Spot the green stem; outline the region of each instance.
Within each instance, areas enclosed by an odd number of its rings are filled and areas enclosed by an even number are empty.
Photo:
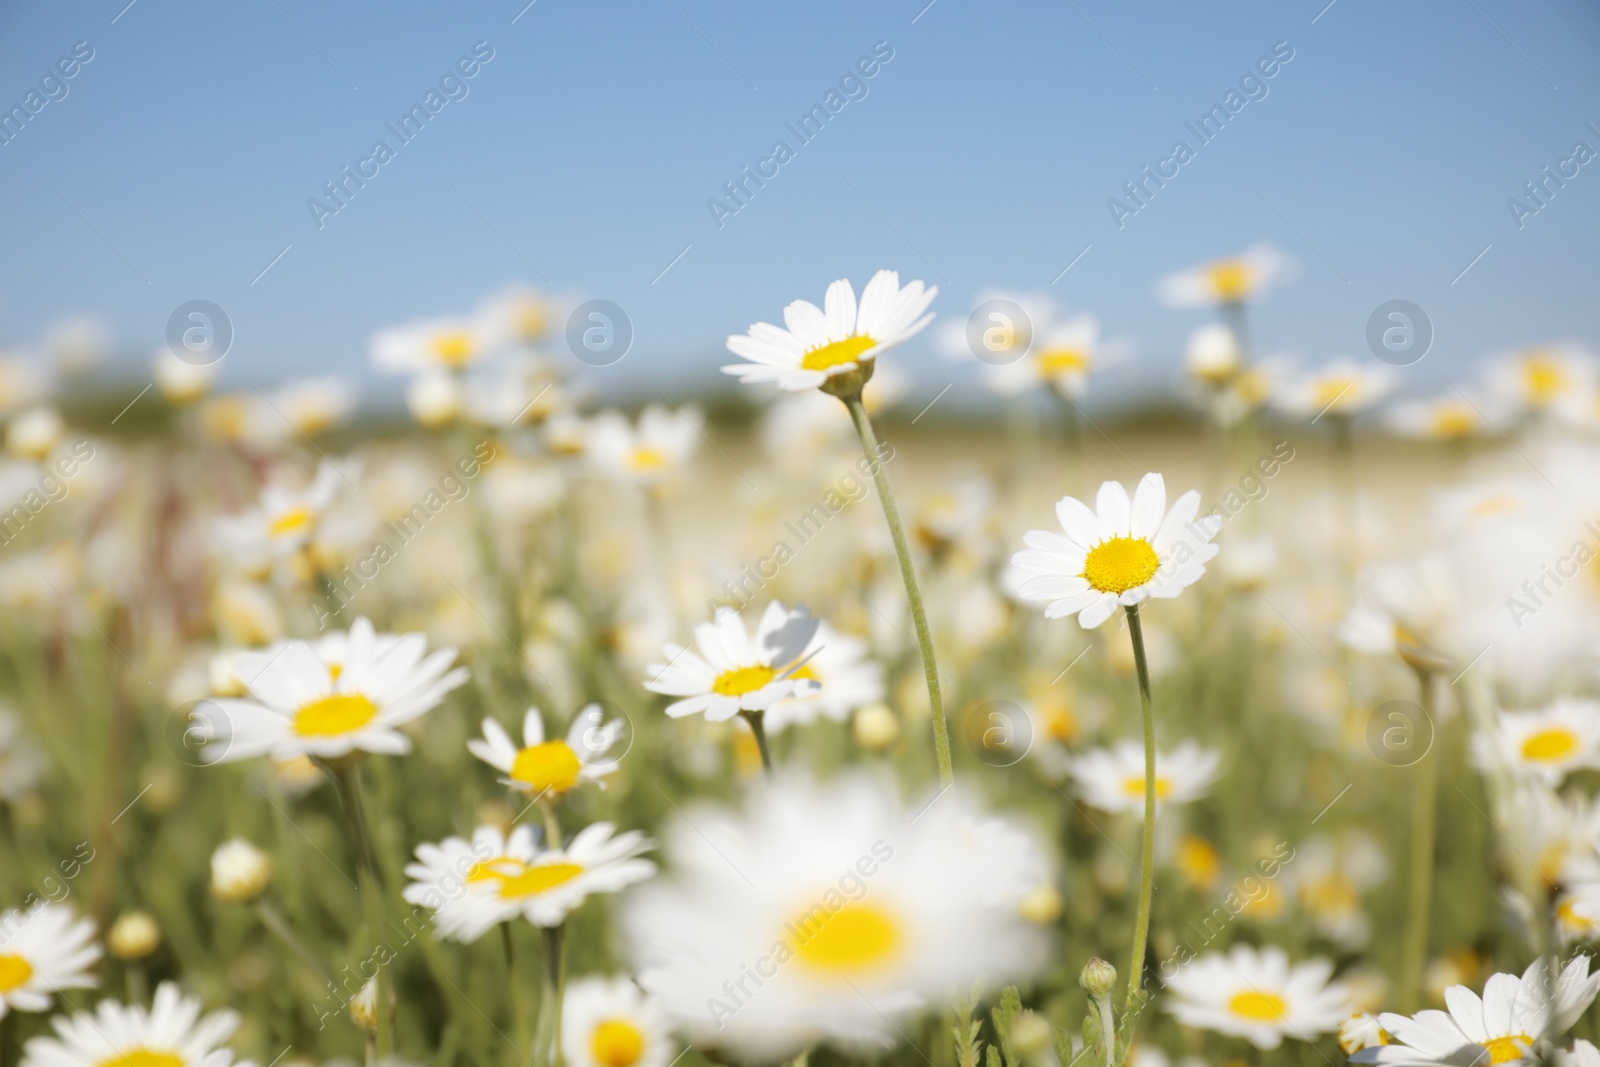
[[[363,800],[359,764],[347,757],[324,765],[332,774],[345,808],[358,858],[360,889],[373,950],[384,944],[385,924],[381,879]],[[374,1039],[374,1054],[381,1059],[392,1053],[392,990],[380,964],[376,969],[375,1011],[377,1027]]]
[[[545,967],[542,978],[539,1029],[536,1045],[534,1067],[558,1067],[561,1059],[561,1026],[563,1010],[565,975],[564,957],[565,953],[564,925],[542,928],[545,947]]]
[[[854,395],[842,397],[853,421],[869,464],[892,537],[911,608],[923,662],[933,724],[936,755],[941,785],[948,786],[954,783],[948,729],[944,712],[932,639],[909,548],[879,451],[879,444],[858,390]]]
[[[772,776],[773,767],[763,720],[765,712],[759,711],[740,711],[740,715],[750,726],[758,748],[763,768],[767,776]]]
[[[1397,1006],[1402,1013],[1411,1014],[1419,1008],[1420,990],[1427,949],[1434,863],[1438,758],[1431,747],[1415,766],[1412,802],[1412,826],[1406,926],[1403,939]],[[1435,732],[1435,683],[1431,671],[1418,670],[1422,709],[1425,718]]]
[[[1139,900],[1129,971],[1126,1007],[1131,1007],[1141,988],[1152,900],[1156,793],[1156,751],[1149,676],[1141,624],[1137,605],[1128,605],[1125,610],[1133,649],[1141,704],[1145,761],[1144,818],[1142,833]]]
[[[263,925],[300,959],[319,980],[325,983],[333,982],[332,976],[323,965],[295,933],[285,918],[271,902],[264,897],[256,900],[256,911]]]
[[[520,1050],[524,1050],[523,1054],[531,1057],[533,1046],[529,1033],[524,994],[520,975],[515,963],[511,926],[510,922],[503,922],[500,926],[508,977],[508,984]]]
[[[545,849],[550,850],[560,849],[563,844],[563,838],[555,808],[556,801],[550,795],[545,795],[538,800],[545,837]]]

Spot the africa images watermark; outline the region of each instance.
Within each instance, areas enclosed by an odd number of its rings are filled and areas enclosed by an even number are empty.
[[[1558,159],[1553,168],[1550,164],[1543,165],[1539,176],[1524,183],[1523,191],[1526,201],[1515,197],[1507,198],[1507,207],[1518,230],[1525,228],[1527,219],[1539,213],[1567,183],[1579,175],[1582,167],[1595,158],[1597,152],[1582,139],[1574,142],[1568,155]],[[1593,120],[1585,122],[1585,128],[1600,139],[1600,128]]]
[[[712,1022],[719,1029],[755,996],[766,983],[776,977],[780,968],[791,960],[822,932],[833,919],[850,904],[860,902],[868,893],[868,882],[894,855],[894,848],[881,838],[840,874],[835,886],[824,892],[819,900],[793,920],[783,925],[790,938],[776,940],[767,953],[759,957],[754,964],[741,964],[738,977],[724,982],[721,988],[728,1001],[708,996],[706,1004]]]
[[[1580,569],[1597,557],[1596,545],[1600,545],[1600,528],[1591,520],[1585,522],[1584,528],[1593,540],[1576,539],[1567,553],[1557,558],[1553,564],[1542,564],[1538,576],[1524,581],[1521,591],[1526,600],[1513,596],[1507,598],[1506,605],[1515,628],[1521,630],[1525,620],[1546,605],[1563,586],[1580,573]]]
[[[61,57],[38,79],[37,88],[30,88],[23,97],[21,104],[0,111],[0,145],[8,145],[22,132],[24,128],[50,104],[65,100],[70,91],[69,83],[95,56],[95,50],[86,40],[73,45],[71,53]]]
[[[71,450],[58,456],[49,465],[44,465],[36,487],[28,489],[9,509],[0,510],[0,546],[9,545],[35,517],[51,504],[66,498],[70,492],[69,482],[95,455],[94,446],[86,440],[80,440],[72,446]]]
[[[886,440],[878,444],[878,455],[874,458],[863,457],[855,462],[819,500],[793,520],[784,524],[785,530],[794,537],[798,547],[803,547],[816,538],[833,518],[851,505],[865,498],[868,490],[867,482],[875,478],[877,470],[895,457],[894,448]],[[741,611],[754,600],[767,583],[775,579],[782,568],[796,557],[798,551],[787,540],[779,539],[773,545],[769,554],[741,569],[737,577],[725,580],[722,585],[722,598],[708,598],[708,607],[713,616],[719,606],[730,606]]]
[[[52,903],[59,903],[71,894],[70,884],[96,856],[96,851],[88,841],[82,841],[75,847],[73,856],[58,862],[61,878],[52,873],[42,879],[39,886],[40,892],[30,891],[24,899],[20,907],[0,916],[0,947],[6,945],[42,908]]]
[[[797,147],[791,147],[787,140],[775,140],[768,155],[757,160],[753,171],[749,164],[743,165],[735,178],[723,183],[723,190],[728,202],[717,197],[707,198],[707,207],[717,228],[724,229],[727,219],[737,214],[753,200],[756,192],[778,176],[782,167],[797,157],[797,148],[808,144],[850,103],[865,100],[870,90],[868,83],[896,56],[893,48],[886,40],[873,44],[870,54],[860,58],[839,77],[836,89],[830,88],[820,103],[814,104],[796,120],[784,123],[785,129],[796,138]]]
[[[350,164],[343,165],[334,179],[324,183],[323,190],[328,202],[312,197],[305,203],[318,230],[325,228],[327,218],[336,215],[349,205],[359,190],[380,174],[381,167],[396,159],[398,148],[408,144],[421,133],[431,119],[440,114],[449,103],[464,101],[470,92],[469,81],[481,72],[482,67],[494,59],[495,51],[485,40],[472,45],[470,54],[461,57],[439,77],[437,89],[429,87],[419,103],[414,103],[394,121],[384,123],[385,127],[395,139],[395,147],[381,139],[373,143],[368,155],[357,160],[353,170]]]
[[[1185,138],[1175,141],[1167,155],[1157,160],[1153,169],[1149,164],[1143,165],[1137,178],[1124,182],[1122,189],[1127,201],[1111,196],[1106,203],[1113,224],[1120,230],[1124,228],[1128,217],[1135,215],[1148,205],[1158,191],[1181,173],[1181,168],[1196,158],[1199,149],[1218,137],[1233,118],[1242,112],[1249,103],[1263,101],[1271,91],[1268,84],[1295,56],[1295,50],[1286,40],[1274,43],[1270,54],[1261,57],[1239,79],[1237,89],[1230,88],[1219,104],[1214,104],[1196,120],[1185,123],[1185,128],[1197,141],[1193,148]]]
[[[1286,865],[1294,859],[1297,851],[1284,840],[1274,846],[1271,854],[1260,860],[1256,866],[1260,876],[1253,872],[1243,876],[1218,905],[1209,912],[1197,927],[1192,919],[1189,924],[1201,938],[1199,945],[1203,948],[1217,938],[1236,918],[1250,907],[1266,900],[1273,891],[1272,883]],[[1174,977],[1183,966],[1197,958],[1196,949],[1186,942],[1180,942],[1157,967],[1158,980],[1163,986]]]

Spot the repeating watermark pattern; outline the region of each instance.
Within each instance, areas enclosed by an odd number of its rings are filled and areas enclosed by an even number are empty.
[[[1243,876],[1218,904],[1197,923],[1192,918],[1188,924],[1200,938],[1198,945],[1203,948],[1213,942],[1227,927],[1250,907],[1261,903],[1275,891],[1273,883],[1284,867],[1295,858],[1296,850],[1286,841],[1279,841],[1273,848],[1271,854],[1261,859],[1250,874]],[[1187,941],[1181,941],[1157,967],[1157,981],[1164,987],[1182,967],[1197,958],[1199,952]]]
[[[1369,749],[1381,761],[1393,767],[1408,767],[1416,764],[1430,752],[1435,732],[1433,720],[1420,705],[1410,700],[1394,699],[1380,704],[1368,719],[1366,737]]]
[[[1523,198],[1515,197],[1508,198],[1506,204],[1517,230],[1525,228],[1527,220],[1541,212],[1567,183],[1579,176],[1582,167],[1595,158],[1597,152],[1582,140],[1577,140],[1567,155],[1558,159],[1553,168],[1550,164],[1543,165],[1538,176],[1524,183]],[[1600,127],[1593,120],[1585,122],[1585,129],[1600,139]]]
[[[1434,329],[1430,318],[1420,306],[1410,300],[1396,299],[1385,302],[1374,309],[1367,322],[1365,334],[1369,349],[1379,360],[1394,366],[1403,367],[1415,364],[1427,355],[1434,338]]]
[[[0,546],[11,544],[31,521],[51,504],[64,499],[70,494],[70,482],[95,455],[94,447],[88,440],[79,440],[69,451],[58,456],[44,467],[36,486],[28,489],[8,510],[0,510]]]
[[[781,173],[781,168],[797,158],[798,150],[819,136],[831,120],[842,112],[849,103],[863,101],[870,92],[869,83],[896,54],[888,41],[879,41],[872,46],[871,53],[860,58],[839,77],[836,88],[830,88],[820,102],[813,105],[796,120],[785,122],[785,130],[796,140],[793,148],[786,139],[776,139],[767,155],[759,158],[753,167],[745,163],[734,178],[723,183],[722,192],[726,199],[715,197],[708,198],[706,205],[717,230],[723,229],[727,221],[748,206],[758,192]]]
[[[819,935],[838,914],[850,904],[859,902],[868,895],[869,879],[894,857],[894,848],[881,838],[840,874],[836,884],[796,918],[783,925],[788,938],[775,940],[767,953],[757,958],[754,964],[742,964],[737,976],[722,983],[721,991],[727,999],[708,997],[706,1004],[712,1022],[718,1029],[754,998],[767,981],[774,979],[782,966],[790,961],[810,942]]]
[[[974,309],[967,319],[965,335],[969,349],[978,360],[993,366],[1005,366],[1016,362],[1026,355],[1032,346],[1034,330],[1031,320],[1024,309],[1013,301],[998,298],[983,302]]]
[[[327,597],[309,602],[319,631],[325,629],[330,618],[340,615],[398,554],[401,549],[416,539],[431,522],[452,503],[459,503],[471,493],[471,483],[498,452],[492,442],[485,440],[477,443],[471,456],[463,457],[432,486],[411,509],[383,526],[384,535],[375,539],[366,553],[328,577]]]
[[[847,508],[865,498],[869,483],[875,478],[877,470],[895,457],[893,446],[888,441],[880,441],[876,458],[860,458],[820,499],[793,520],[784,522],[784,530],[794,538],[795,544],[781,538],[775,541],[770,552],[752,564],[745,565],[735,578],[724,580],[722,587],[723,598],[708,598],[707,608],[714,615],[718,607],[731,606],[741,611],[754,600],[770,581],[774,581],[782,569],[797,556],[798,550],[813,541],[832,520]]]
[[[1522,598],[1514,595],[1507,598],[1506,605],[1514,627],[1520,631],[1526,620],[1544,607],[1565,584],[1579,574],[1582,568],[1596,557],[1595,545],[1600,545],[1600,529],[1593,520],[1585,521],[1584,528],[1593,539],[1593,543],[1583,539],[1576,540],[1565,554],[1557,558],[1553,563],[1542,564],[1536,577],[1525,580],[1521,588]]]
[[[327,219],[343,211],[366,184],[381,174],[381,168],[397,158],[398,150],[413,141],[450,103],[464,101],[470,93],[469,83],[495,56],[495,49],[486,41],[479,41],[471,46],[470,54],[462,56],[438,78],[437,88],[430,87],[419,102],[413,104],[396,119],[385,123],[385,128],[396,142],[392,147],[386,138],[375,141],[366,156],[358,159],[354,165],[344,164],[334,178],[323,183],[324,200],[314,196],[307,199],[306,206],[317,229],[324,229]]]
[[[28,89],[20,103],[0,112],[0,145],[9,145],[49,104],[62,102],[70,93],[70,83],[95,56],[95,50],[86,40],[73,45],[71,53],[61,57],[38,79],[37,87]]]
[[[179,360],[198,367],[208,366],[222,360],[231,348],[234,337],[234,330],[231,318],[221,306],[209,300],[195,299],[179,305],[169,316],[165,333],[168,350]]]
[[[1219,103],[1213,105],[1196,119],[1185,123],[1185,129],[1196,141],[1192,148],[1186,138],[1176,139],[1167,155],[1158,159],[1153,168],[1148,164],[1142,166],[1137,177],[1123,183],[1122,191],[1126,199],[1111,196],[1106,203],[1111,220],[1118,230],[1125,228],[1127,218],[1137,214],[1150,204],[1158,191],[1182,173],[1182,167],[1196,159],[1200,149],[1213,141],[1248,104],[1266,99],[1270,91],[1269,83],[1295,56],[1295,50],[1286,40],[1273,44],[1270,54],[1262,56],[1239,79],[1237,88],[1230,88]]]
[[[961,734],[968,748],[980,761],[997,768],[1010,767],[1021,761],[1030,750],[1034,739],[1033,721],[1024,708],[1011,701],[996,698],[973,706],[966,711],[961,721]]]
[[[0,916],[0,946],[7,944],[45,905],[62,902],[71,894],[70,884],[96,856],[96,851],[86,839],[75,846],[72,856],[60,861],[57,866],[62,876],[58,878],[54,873],[45,876],[39,883],[38,891],[30,891],[17,909]]]
[[[585,302],[573,310],[567,322],[566,337],[569,349],[579,361],[595,367],[607,367],[619,362],[628,354],[634,339],[634,331],[631,319],[621,306],[607,300],[597,299]]]

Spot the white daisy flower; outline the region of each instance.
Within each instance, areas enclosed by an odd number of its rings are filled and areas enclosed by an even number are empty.
[[[1328,982],[1334,966],[1324,958],[1293,964],[1281,948],[1237,945],[1226,954],[1213,953],[1183,965],[1165,985],[1173,997],[1165,1006],[1182,1024],[1246,1039],[1260,1049],[1276,1049],[1286,1036],[1308,1041],[1320,1034],[1335,1030],[1351,1013],[1350,994],[1343,985]]]
[[[1336,841],[1325,837],[1312,838],[1299,848],[1293,865],[1286,873],[1287,888],[1295,893],[1316,930],[1345,949],[1354,950],[1366,946],[1371,934],[1371,923],[1361,905],[1361,895],[1385,881],[1389,873],[1388,863],[1380,844],[1361,831],[1350,831]]]
[[[1342,416],[1351,416],[1371,406],[1392,391],[1397,381],[1396,372],[1390,366],[1359,363],[1346,357],[1339,357],[1314,371],[1291,376],[1280,384],[1274,398],[1279,407],[1290,413],[1314,418],[1324,413]]]
[[[1016,395],[1039,385],[1051,386],[1070,398],[1081,398],[1086,391],[1090,374],[1098,367],[1100,360],[1100,330],[1097,318],[1091,314],[1081,314],[1061,321],[1041,324],[1027,352],[1013,361],[986,365],[985,382],[997,393],[1007,396]]]
[[[1555,1050],[1554,1057],[1557,1067],[1600,1067],[1600,1048],[1583,1039],[1576,1039],[1571,1050]]]
[[[675,644],[665,645],[666,663],[650,665],[646,690],[680,698],[665,709],[669,716],[680,717],[703,712],[709,721],[724,721],[743,711],[764,711],[785,697],[810,695],[818,689],[817,683],[790,674],[817,632],[818,622],[802,607],[791,609],[774,600],[764,611],[752,641],[738,613],[730,608],[719,608],[713,622],[697,624],[694,631],[698,652]]]
[[[533,346],[543,339],[558,325],[562,310],[559,303],[542,292],[527,286],[513,286],[485,298],[479,304],[475,318],[491,337],[505,339],[522,346]]]
[[[1486,370],[1485,385],[1490,397],[1519,413],[1539,413],[1558,408],[1586,395],[1593,389],[1600,374],[1593,356],[1576,344],[1562,343],[1533,347],[1494,359]]]
[[[345,420],[357,407],[358,394],[354,386],[340,379],[328,377],[290,382],[280,387],[270,396],[257,396],[244,430],[245,438],[258,447],[267,448],[300,443],[304,437],[313,437],[332,428]]]
[[[1091,749],[1070,760],[1069,770],[1086,802],[1097,809],[1111,813],[1130,812],[1143,816],[1145,788],[1144,749],[1139,741],[1125,740],[1110,748]],[[1217,751],[1203,748],[1193,741],[1185,741],[1169,752],[1156,754],[1156,792],[1158,813],[1161,805],[1186,803],[1205,797],[1217,777],[1221,757]]]
[[[359,617],[348,633],[348,658],[342,667],[330,667],[307,641],[289,641],[274,653],[240,653],[235,663],[253,699],[220,699],[204,701],[195,713],[198,735],[211,743],[205,750],[209,762],[232,762],[264,754],[281,761],[301,754],[330,760],[356,750],[399,755],[409,753],[412,741],[397,729],[440,704],[445,694],[468,680],[467,668],[450,669],[456,650],[445,648],[424,657],[427,639],[421,634],[376,635],[369,620]]]
[[[1539,710],[1499,713],[1495,731],[1475,737],[1475,750],[1481,765],[1487,767],[1507,765],[1516,773],[1533,776],[1554,787],[1573,771],[1600,767],[1600,701],[1563,698]]]
[[[1358,1012],[1340,1023],[1337,1033],[1339,1046],[1348,1057],[1364,1049],[1389,1044],[1392,1038],[1379,1024],[1377,1018],[1366,1012]]]
[[[247,572],[259,570],[264,562],[290,555],[305,547],[315,531],[318,521],[328,511],[344,479],[331,463],[323,461],[309,484],[295,485],[279,480],[270,482],[263,487],[256,505],[239,515],[222,517],[217,520],[217,533],[223,551],[233,557],[232,563]]]
[[[422,320],[377,331],[369,341],[369,353],[374,366],[381,371],[418,375],[436,371],[461,371],[484,358],[497,342],[487,322],[477,317],[448,317]]]
[[[1537,1041],[1556,1038],[1571,1028],[1600,992],[1600,973],[1589,975],[1589,956],[1579,956],[1570,961],[1556,979],[1553,1002],[1547,991],[1548,965],[1544,959],[1535,960],[1520,977],[1500,972],[1487,979],[1482,998],[1463,985],[1450,986],[1444,994],[1448,1012],[1424,1011],[1413,1017],[1389,1013],[1378,1016],[1381,1027],[1393,1036],[1394,1044],[1364,1049],[1352,1057],[1352,1062],[1414,1067],[1437,1064],[1482,1063],[1496,1065],[1539,1062],[1532,1049]]]
[[[1579,942],[1591,942],[1600,936],[1600,882],[1582,882],[1574,885],[1557,895],[1553,901],[1554,923],[1558,941],[1563,948]]]
[[[15,908],[0,915],[0,1019],[10,1011],[45,1012],[51,1007],[51,994],[57,990],[96,987],[98,980],[88,969],[103,955],[100,946],[94,942],[95,926],[90,919],[79,919],[71,907],[48,902],[26,910]]]
[[[524,717],[522,746],[516,746],[500,723],[488,718],[483,720],[483,739],[468,740],[467,747],[474,756],[507,775],[501,781],[512,788],[537,797],[547,794],[558,796],[585,782],[603,783],[603,778],[617,768],[617,760],[605,758],[621,729],[621,720],[604,721],[601,705],[592,702],[575,716],[565,739],[545,740],[542,718],[538,708],[529,708]]]
[[[1199,380],[1216,385],[1231,380],[1243,365],[1243,353],[1232,329],[1221,323],[1209,323],[1201,326],[1192,331],[1186,345],[1185,354],[1185,366],[1189,373]]]
[[[584,454],[599,471],[619,481],[641,484],[654,484],[683,467],[693,455],[700,441],[703,416],[698,408],[691,406],[674,410],[652,403],[640,412],[635,427],[618,411],[603,411],[589,421]]]
[[[150,1009],[107,1000],[99,1002],[93,1015],[82,1013],[51,1019],[56,1037],[41,1036],[29,1039],[24,1048],[22,1067],[228,1067],[233,1061],[233,1051],[221,1045],[238,1028],[239,1015],[227,1009],[200,1017],[202,1004],[198,998],[181,994],[176,984],[164,981],[157,989]],[[237,1067],[249,1067],[249,1061],[241,1061]]]
[[[754,324],[746,334],[728,337],[728,350],[750,362],[726,365],[721,369],[747,383],[773,382],[787,392],[819,387],[832,377],[872,365],[877,356],[919,332],[933,319],[924,313],[939,290],[915,279],[902,288],[896,271],[879,270],[865,286],[859,306],[849,280],[839,279],[827,288],[824,310],[805,300],[795,300],[784,309],[785,328],[763,323]]]
[[[866,642],[838,631],[825,621],[819,621],[814,636],[796,662],[802,664],[789,676],[795,680],[814,683],[817,687],[811,695],[799,695],[778,701],[768,709],[764,722],[768,734],[775,734],[791,725],[811,723],[819,716],[837,722],[845,722],[855,710],[883,701],[885,691],[882,665],[869,657]]]
[[[1252,299],[1287,278],[1289,264],[1283,254],[1270,244],[1259,243],[1237,255],[1213,261],[1163,277],[1158,286],[1158,295],[1166,306],[1181,308],[1241,303]]]
[[[1198,517],[1199,492],[1185,492],[1168,512],[1163,477],[1153,472],[1141,479],[1132,503],[1121,483],[1105,481],[1099,491],[1095,512],[1072,496],[1059,500],[1055,510],[1066,536],[1048,531],[1031,531],[1023,538],[1029,549],[1014,554],[1012,564],[1033,577],[1018,590],[1023,599],[1050,600],[1044,615],[1053,619],[1077,612],[1080,626],[1088,630],[1106,621],[1119,605],[1133,606],[1150,597],[1172,598],[1199,579],[1219,548],[1210,542],[1223,523],[1218,515]]]
[[[533,828],[520,825],[506,839],[496,827],[479,827],[471,844],[458,837],[416,848],[417,862],[406,866],[405,873],[414,880],[402,893],[406,901],[435,910],[435,921],[440,937],[471,943],[498,924],[520,916],[541,927],[559,926],[590,894],[613,893],[653,876],[656,865],[638,856],[654,846],[640,831],[629,831],[616,836],[610,823],[595,823],[582,830],[564,848],[539,850]]]
[[[689,812],[668,834],[674,880],[654,883],[629,896],[623,922],[641,986],[658,996],[679,1030],[698,1046],[739,1062],[777,1062],[821,1041],[886,1047],[895,1042],[897,1021],[929,1004],[1031,975],[1046,958],[1037,930],[1022,918],[1018,901],[1037,885],[1038,865],[1026,860],[1041,850],[1035,837],[1020,830],[997,837],[997,827],[971,813],[958,793],[947,792],[921,809],[903,807],[891,784],[856,773],[821,784],[781,777],[753,797],[743,813],[710,808]]]
[[[1493,422],[1486,414],[1487,400],[1452,390],[1435,397],[1396,403],[1387,410],[1385,421],[1389,428],[1398,435],[1425,440],[1454,441],[1493,431]]]
[[[186,405],[200,399],[210,391],[220,373],[220,361],[196,363],[181,358],[165,345],[153,352],[151,363],[152,378],[162,396],[173,405]]]
[[[606,978],[594,976],[568,983],[563,1003],[562,1046],[566,1067],[668,1067],[673,1049],[670,1022],[660,1004],[628,978]]]

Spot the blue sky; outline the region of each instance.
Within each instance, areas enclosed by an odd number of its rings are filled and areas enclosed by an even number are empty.
[[[1211,4],[1085,0],[977,4],[969,0],[763,4],[676,0],[325,4],[302,0],[9,3],[0,13],[0,104],[9,109],[82,40],[95,55],[0,153],[0,191],[9,207],[0,276],[0,346],[24,344],[54,317],[87,310],[106,316],[130,360],[157,344],[175,306],[202,297],[228,309],[238,337],[227,368],[237,382],[332,370],[365,373],[365,339],[375,327],[464,309],[509,280],[617,302],[635,323],[634,352],[597,376],[600,388],[638,394],[656,382],[683,391],[713,380],[724,337],[845,275],[862,282],[881,265],[940,285],[940,315],[964,317],[981,288],[1047,290],[1068,310],[1090,310],[1136,347],[1126,383],[1168,381],[1196,313],[1163,309],[1153,295],[1160,274],[1267,239],[1300,261],[1300,277],[1260,308],[1262,342],[1315,358],[1363,352],[1367,314],[1389,298],[1415,300],[1435,321],[1435,350],[1407,375],[1415,386],[1444,380],[1502,346],[1565,337],[1600,343],[1600,301],[1595,301],[1600,163],[1587,165],[1519,230],[1506,202],[1581,140],[1600,146],[1600,11],[1581,0],[1335,0]],[[1294,56],[1209,145],[1119,230],[1106,202],[1180,138],[1280,41]],[[386,130],[480,41],[494,55],[406,145]],[[877,45],[894,54],[808,145],[787,129]],[[319,229],[306,202],[383,138],[396,156]],[[719,229],[707,202],[784,139],[796,156]],[[903,356],[939,375],[927,336]]]

